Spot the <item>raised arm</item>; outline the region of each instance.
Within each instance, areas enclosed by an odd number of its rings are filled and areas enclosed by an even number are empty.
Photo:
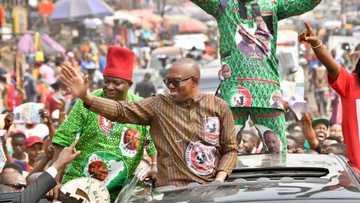
[[[78,97],[84,102],[85,107],[94,112],[98,113],[111,120],[111,121],[115,121],[135,124],[148,125],[150,124],[152,119],[155,115],[156,104],[158,98],[154,97],[149,98],[138,102],[133,103],[123,102],[119,102],[112,100],[104,98],[97,97],[90,94],[88,90],[88,78],[84,79],[80,72],[74,69],[69,63],[66,63],[61,66],[61,71],[60,78],[67,87],[72,92],[73,96]]]
[[[279,20],[285,19],[292,16],[300,15],[309,11],[310,11],[316,7],[321,1],[322,0],[277,0],[277,5],[278,11],[277,13]]]
[[[311,113],[305,113],[302,120],[303,125],[303,129],[306,140],[308,141],[312,150],[318,151],[320,144],[319,140],[317,138],[315,131],[312,126],[312,118],[310,114]]]
[[[214,16],[215,18],[218,14],[218,13],[220,6],[220,0],[191,0],[193,3],[197,5],[210,15]]]
[[[340,66],[332,56],[329,50],[324,46],[322,42],[317,36],[311,25],[309,23],[305,23],[306,31],[301,34],[299,38],[300,42],[306,42],[310,44],[313,50],[317,57],[326,68],[328,72],[330,79],[335,80],[336,80],[341,70]]]

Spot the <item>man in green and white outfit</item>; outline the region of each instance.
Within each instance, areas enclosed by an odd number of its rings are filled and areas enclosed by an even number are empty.
[[[114,122],[107,119],[98,114],[92,112],[85,107],[82,101],[77,101],[65,122],[58,129],[53,139],[53,143],[56,147],[58,152],[62,148],[68,146],[75,140],[77,135],[79,135],[79,141],[76,147],[82,154],[76,159],[75,159],[65,172],[62,182],[63,183],[78,177],[93,177],[103,182],[107,187],[111,195],[111,199],[114,200],[124,184],[133,174],[143,157],[144,148],[150,157],[152,157],[154,170],[156,170],[156,150],[149,133],[149,129],[145,126]],[[107,65],[103,73],[104,77],[104,89],[93,92],[94,95],[115,100],[133,102],[139,101],[141,98],[128,91],[132,83],[132,77],[134,60],[135,56],[131,51],[125,48],[115,47],[110,47],[108,52],[107,61]]]
[[[217,19],[220,35],[220,52],[222,63],[222,67],[218,75],[222,81],[220,89],[222,97],[232,108],[234,114],[236,125],[242,127],[250,116],[255,124],[264,126],[270,129],[277,135],[280,140],[280,151],[286,153],[287,149],[287,143],[285,133],[285,123],[284,108],[282,104],[280,85],[280,80],[276,55],[276,48],[278,21],[292,16],[299,15],[311,10],[322,1],[320,0],[191,0],[208,13]]]

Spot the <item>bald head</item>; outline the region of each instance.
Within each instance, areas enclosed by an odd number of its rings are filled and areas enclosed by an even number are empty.
[[[173,64],[169,70],[164,80],[165,83],[175,101],[182,102],[195,98],[199,93],[199,87],[198,89],[200,78],[200,68],[198,64],[194,60],[190,59],[180,59]]]
[[[200,77],[200,66],[195,60],[187,58],[184,58],[177,60],[171,67],[169,71],[170,72],[175,71],[181,74],[183,75],[181,76],[192,76],[195,78],[199,79]]]

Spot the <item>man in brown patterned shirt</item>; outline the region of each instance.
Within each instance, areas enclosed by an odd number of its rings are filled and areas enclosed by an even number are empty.
[[[237,158],[237,145],[232,114],[227,104],[221,99],[217,97],[200,93],[198,86],[200,78],[200,66],[191,59],[182,59],[172,65],[164,81],[170,92],[169,94],[154,96],[135,103],[118,102],[93,96],[88,93],[87,82],[82,77],[80,73],[68,66],[62,65],[61,78],[71,91],[73,95],[81,98],[90,110],[98,113],[113,121],[138,124],[151,126],[151,134],[158,152],[158,167],[157,186],[171,185],[180,186],[193,182],[204,183],[215,181],[224,181],[226,177],[230,175],[236,164]]]

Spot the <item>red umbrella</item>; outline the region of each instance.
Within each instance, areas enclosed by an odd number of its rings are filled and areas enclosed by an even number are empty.
[[[140,9],[136,10],[132,10],[128,13],[130,13],[141,19],[143,24],[147,24],[152,26],[150,27],[156,27],[162,22],[162,18],[158,15],[153,12],[153,10],[149,9]]]

